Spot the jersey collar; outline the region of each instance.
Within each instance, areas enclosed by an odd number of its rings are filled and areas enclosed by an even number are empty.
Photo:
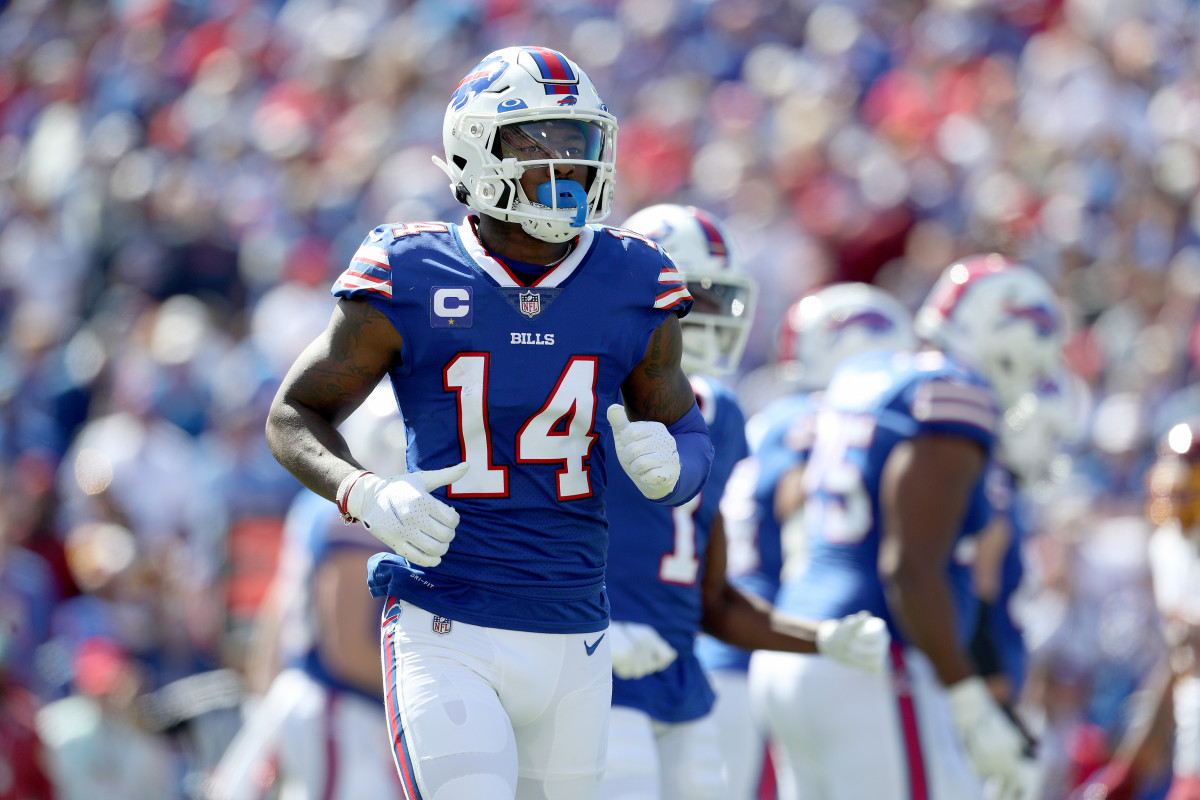
[[[471,215],[467,215],[460,227],[460,238],[467,253],[478,266],[501,287],[526,288],[503,262],[490,255],[479,239],[471,220]],[[578,268],[589,251],[594,238],[594,232],[591,227],[585,226],[580,232],[575,248],[565,260],[539,277],[531,286],[548,288],[561,286]]]

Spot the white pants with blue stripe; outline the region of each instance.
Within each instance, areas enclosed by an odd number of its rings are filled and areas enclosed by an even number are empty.
[[[480,627],[438,617],[406,601],[390,598],[385,606],[381,640],[388,723],[398,772],[409,800],[591,800],[598,797],[605,764],[611,694],[611,654],[604,634],[544,634]]]

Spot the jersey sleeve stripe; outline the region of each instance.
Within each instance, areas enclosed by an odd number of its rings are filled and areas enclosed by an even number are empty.
[[[657,296],[654,307],[658,309],[667,309],[672,308],[683,302],[691,301],[693,299],[690,293],[684,285],[671,289]]]
[[[376,246],[364,245],[359,248],[354,255],[351,260],[361,262],[367,265],[386,269],[390,269],[390,265],[387,253],[384,249]]]
[[[960,423],[975,426],[991,433],[996,429],[997,417],[992,408],[981,408],[973,404],[958,402],[930,402],[914,404],[913,415],[918,421],[925,422]]]
[[[922,387],[923,394],[933,400],[957,400],[963,402],[968,402],[987,407],[992,407],[992,401],[990,395],[981,387],[968,385],[933,382]]]
[[[661,269],[658,279],[658,283],[669,283],[680,284],[684,283],[684,279],[680,273],[677,270],[668,268]]]
[[[364,290],[378,293],[387,297],[392,297],[392,286],[391,281],[347,269],[341,274],[335,284],[335,290],[345,290],[351,292],[358,290]]]
[[[998,412],[989,393],[982,386],[939,380],[933,380],[918,387],[913,400],[912,414],[918,420],[924,422],[941,422],[966,424],[994,433],[998,423]]]

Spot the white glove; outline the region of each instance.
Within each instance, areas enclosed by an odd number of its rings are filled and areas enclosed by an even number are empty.
[[[958,681],[947,689],[956,730],[968,758],[975,770],[988,786],[988,797],[1009,800],[1032,799],[1037,788],[1039,772],[1033,758],[1031,740],[995,701],[982,678],[975,676]]]
[[[611,621],[608,632],[612,657],[613,673],[622,679],[637,679],[664,669],[676,659],[677,653],[673,647],[663,639],[652,626],[640,623]]]
[[[680,471],[680,460],[674,438],[662,423],[650,421],[630,422],[623,405],[613,404],[607,409],[607,416],[613,431],[617,454],[620,464],[642,494],[652,500],[660,499],[671,493],[679,479]]]
[[[986,781],[984,791],[984,800],[1041,800],[1043,793],[1044,767],[1031,753],[1022,757],[1018,762],[1016,770],[1008,776],[991,778]]]
[[[463,462],[455,466],[385,478],[370,473],[360,474],[349,488],[344,507],[348,515],[363,522],[372,534],[402,557],[419,566],[434,567],[440,562],[455,534],[455,528],[459,522],[459,514],[454,508],[431,495],[429,491],[449,484],[463,477],[468,469],[468,464]],[[353,473],[346,481],[355,478]]]
[[[824,620],[818,625],[816,643],[818,651],[823,655],[848,665],[876,673],[880,672],[890,645],[890,635],[883,620],[864,610],[839,619]]]

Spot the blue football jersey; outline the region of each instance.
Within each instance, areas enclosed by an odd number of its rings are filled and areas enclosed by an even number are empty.
[[[989,497],[997,514],[1003,514],[1009,528],[1010,538],[1000,569],[999,595],[987,608],[985,614],[978,624],[986,626],[989,641],[998,668],[1009,680],[1015,692],[1019,692],[1025,680],[1028,656],[1023,631],[1012,614],[1013,599],[1019,588],[1024,574],[1022,548],[1031,528],[1027,499],[1020,489],[1012,472],[994,462],[989,477]]]
[[[638,234],[597,225],[583,229],[570,256],[527,286],[483,248],[469,216],[465,224],[429,223],[382,225],[369,234],[333,288],[335,296],[365,299],[386,315],[402,336],[401,363],[389,373],[407,427],[409,472],[438,469],[466,461],[471,466],[464,478],[434,492],[457,509],[461,518],[454,541],[438,567],[424,569],[390,553],[374,557],[369,574],[372,593],[403,598],[437,615],[482,626],[539,632],[592,632],[606,628],[609,608],[603,590],[607,529],[604,512],[607,406],[619,400],[620,386],[643,357],[651,334],[670,313],[685,314],[693,302],[681,277],[661,248]]]
[[[613,619],[651,624],[678,653],[678,658],[663,671],[635,680],[613,679],[613,704],[640,709],[662,722],[679,722],[698,718],[709,712],[715,698],[692,648],[703,616],[700,587],[712,527],[724,487],[736,462],[746,456],[745,417],[732,392],[713,379],[697,376],[691,380],[716,453],[705,488],[694,499],[674,509],[646,500],[614,458],[609,467],[608,513],[611,539],[607,576],[607,584]]]
[[[815,431],[815,413],[819,393],[803,393],[780,398],[760,412],[763,433],[751,456],[739,465],[726,490],[723,507],[730,509],[724,514],[728,553],[728,576],[730,583],[742,590],[773,602],[778,591],[783,563],[781,528],[775,512],[776,489],[783,474],[807,461]],[[706,670],[748,670],[751,652],[703,634],[697,644],[698,657]]]
[[[999,413],[987,382],[968,368],[934,351],[912,354],[868,354],[847,360],[835,373],[818,412],[816,439],[805,475],[805,522],[808,535],[809,563],[799,576],[786,580],[777,599],[777,607],[799,616],[817,619],[836,618],[864,609],[886,620],[893,637],[903,641],[886,602],[877,567],[881,530],[879,491],[884,464],[897,443],[925,434],[951,435],[974,440],[991,454]],[[982,476],[973,491],[961,527],[959,544],[947,570],[955,596],[959,639],[965,644],[974,626],[975,605],[970,582],[969,547],[963,540],[985,527],[991,514]]]

